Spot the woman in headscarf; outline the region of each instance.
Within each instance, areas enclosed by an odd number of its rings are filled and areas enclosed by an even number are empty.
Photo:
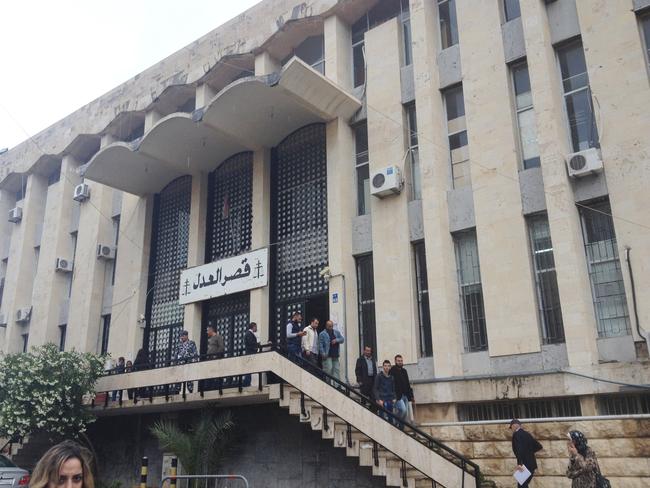
[[[587,440],[583,433],[579,431],[570,431],[568,435],[569,439],[568,445],[568,449],[570,460],[567,472],[567,477],[572,479],[572,488],[596,488],[597,477],[600,473],[598,462],[595,454],[591,448],[587,446]]]

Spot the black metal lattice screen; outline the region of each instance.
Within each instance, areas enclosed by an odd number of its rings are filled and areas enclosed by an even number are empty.
[[[273,297],[277,331],[276,340],[283,337],[283,327],[290,313],[295,310],[304,311],[304,302],[309,297],[326,293],[329,288],[318,272],[328,263],[327,220],[327,177],[325,125],[313,124],[298,130],[284,140],[274,151],[272,178],[272,205],[273,219],[271,234],[272,242],[277,243],[272,248]]]
[[[207,245],[206,254],[207,260],[212,261],[240,254],[251,249],[252,235],[252,191],[253,169],[253,152],[244,152],[236,155],[223,162],[209,177],[208,217],[207,222]]]
[[[225,357],[241,355],[244,349],[244,336],[248,328],[250,319],[249,314],[249,292],[242,292],[211,300],[205,304],[205,320],[206,326],[209,325],[215,326],[217,331],[223,336],[225,345]]]
[[[191,176],[184,176],[173,181],[156,196],[153,221],[152,251],[149,271],[150,275],[149,282],[148,313],[147,321],[148,329],[148,346],[150,359],[157,364],[170,357],[171,351],[177,341],[177,336],[182,327],[184,315],[184,307],[178,303],[179,285],[181,271],[187,266],[191,193]]]

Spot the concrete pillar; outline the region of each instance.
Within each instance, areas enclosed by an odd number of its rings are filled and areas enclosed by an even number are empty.
[[[206,106],[212,99],[217,93],[206,83],[202,83],[196,87],[195,104],[196,108],[201,108]]]
[[[69,285],[73,275],[55,270],[56,259],[61,258],[73,262],[74,248],[70,233],[70,226],[72,214],[74,188],[80,181],[77,171],[79,164],[72,155],[67,155],[62,158],[60,180],[47,188],[47,200],[44,220],[38,269],[33,292],[33,302],[39,304],[33,311],[33,325],[30,334],[30,344],[40,345],[50,342],[58,345],[60,337],[59,325],[67,324],[68,297]]]
[[[597,403],[595,395],[590,395],[588,396],[582,396],[579,398],[580,402],[582,416],[594,416],[598,415]]]
[[[148,291],[150,244],[151,246],[151,226],[153,210],[153,196],[141,197],[124,192],[122,203],[119,250],[117,260],[110,333],[108,349],[114,357],[123,356],[134,359],[137,352],[143,345],[144,317]]]
[[[9,263],[8,257],[10,253],[11,239],[15,224],[8,221],[6,216],[11,209],[15,207],[15,197],[14,193],[4,189],[0,189],[0,261],[0,270],[4,279],[5,277],[5,284],[2,295],[0,298],[0,311],[5,317],[6,322],[9,322],[10,318],[8,299],[9,301],[8,283],[6,279]],[[0,326],[0,351],[6,350],[6,326]],[[3,261],[7,258],[6,262]]]
[[[462,374],[461,354],[463,350],[456,266],[453,242],[449,232],[449,219],[447,207],[447,191],[450,179],[449,170],[449,152],[447,148],[445,117],[439,86],[438,67],[436,62],[439,40],[436,5],[432,2],[418,1],[417,5],[411,2],[411,19],[414,55],[414,74],[417,109],[417,123],[420,136],[418,140],[419,145],[422,185],[423,226],[428,273],[429,299],[433,344],[434,373],[437,378]]]
[[[499,9],[485,2],[458,2],[459,32],[472,34],[465,35],[460,43],[461,64],[463,68],[463,84],[479,257],[490,357],[537,352],[541,350],[540,335],[526,224],[523,215],[518,177],[519,161],[515,136],[511,97],[509,91],[509,74],[507,65],[498,61],[504,58]]]
[[[596,116],[602,145],[601,150],[618,244],[633,335],[637,341],[642,339],[638,336],[632,305],[632,289],[625,257],[625,247],[629,246],[634,277],[640,325],[650,334],[650,260],[647,253],[650,248],[650,232],[647,227],[650,204],[650,194],[647,190],[650,180],[649,163],[650,145],[648,130],[650,123],[650,92],[641,39],[639,35],[636,15],[625,2],[606,2],[597,9],[583,2],[576,2],[585,50],[585,55],[592,93],[597,101]]]
[[[163,116],[155,109],[151,109],[146,112],[145,117],[144,129],[145,133],[153,127]]]
[[[270,224],[271,212],[270,203],[271,185],[270,181],[271,165],[271,153],[269,149],[265,148],[253,152],[253,175],[252,208],[253,219],[252,224],[252,250],[270,246]],[[270,285],[265,287],[250,290],[250,321],[258,324],[258,335],[261,341],[265,342],[270,338],[269,315]]]
[[[268,52],[265,51],[255,56],[255,76],[261,76],[277,72],[281,69],[281,64],[271,56]]]
[[[547,14],[544,4],[535,0],[521,0],[522,19],[533,99],[538,125],[538,138],[549,222],[554,249],[555,264],[562,308],[567,350],[570,366],[584,366],[597,363],[596,326],[590,284],[586,266],[580,219],[575,205],[573,192],[566,172],[565,156],[570,153],[566,124],[564,118],[563,97],[555,53],[551,44]]]
[[[3,348],[4,352],[9,353],[22,351],[22,335],[29,332],[31,323],[24,324],[16,323],[16,311],[21,308],[28,307],[40,307],[41,305],[32,302],[32,294],[35,277],[35,247],[38,237],[38,227],[42,224],[45,210],[47,187],[47,178],[37,174],[23,175],[27,180],[26,193],[22,201],[17,203],[23,210],[23,216],[21,221],[15,224],[12,233],[8,260],[8,264],[3,301],[3,309],[7,315],[7,326]]]
[[[399,195],[379,199],[372,197],[372,213],[373,255],[377,341],[377,358],[381,360],[401,353],[408,364],[417,360],[415,292],[415,281],[408,222],[407,191]],[[396,19],[392,19],[366,33],[367,74],[368,136],[371,173],[390,165],[400,165],[403,175],[406,148],[401,97],[400,66],[400,30]]]
[[[352,66],[351,31],[349,26],[335,14],[326,18],[324,24],[325,75],[343,89],[349,90],[353,89]]]
[[[207,207],[208,178],[207,174],[201,173],[192,176],[188,250],[188,255],[187,268],[200,265],[205,264],[206,221]],[[184,314],[184,328],[189,332],[190,336],[198,345],[201,337],[202,311],[203,302],[197,302],[185,305]]]

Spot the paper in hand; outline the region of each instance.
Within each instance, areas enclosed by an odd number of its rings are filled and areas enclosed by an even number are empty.
[[[520,485],[524,483],[531,475],[531,472],[525,467],[527,466],[523,466],[523,470],[522,471],[516,470],[513,475],[513,476]]]

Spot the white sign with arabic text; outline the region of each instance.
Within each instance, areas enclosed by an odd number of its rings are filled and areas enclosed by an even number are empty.
[[[187,304],[265,286],[268,284],[268,249],[264,248],[244,254],[184,270],[181,274],[179,304]]]

